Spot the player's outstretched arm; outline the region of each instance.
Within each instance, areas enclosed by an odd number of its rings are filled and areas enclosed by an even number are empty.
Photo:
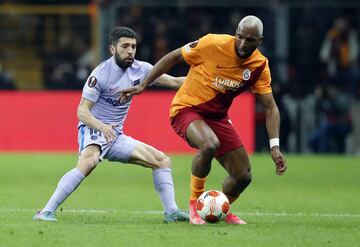
[[[156,79],[155,84],[155,85],[163,87],[167,87],[172,89],[176,89],[176,90],[181,87],[181,86],[185,80],[186,77],[175,77],[165,74],[162,75]]]
[[[287,163],[285,158],[283,154],[281,153],[279,143],[280,116],[280,114],[272,93],[266,94],[258,94],[258,98],[264,107],[266,116],[266,127],[269,139],[270,139],[271,156],[276,166],[276,175],[283,175],[287,168]]]
[[[182,56],[181,49],[182,48],[179,48],[169,53],[163,57],[155,64],[153,68],[143,81],[143,82],[136,86],[126,89],[119,91],[123,94],[120,97],[120,101],[123,102],[127,101],[128,98],[134,95],[140,94],[141,93],[147,88],[150,83],[154,81],[160,76],[165,73],[169,70],[176,64],[182,62],[180,61],[184,61]]]
[[[95,103],[91,101],[84,98],[81,98],[81,100],[78,107],[77,112],[78,119],[84,123],[91,128],[99,130],[104,136],[107,142],[110,142],[116,139],[116,134],[113,128],[117,126],[119,124],[110,124],[110,125],[102,123],[101,121],[94,117],[90,110],[92,110],[91,109]]]

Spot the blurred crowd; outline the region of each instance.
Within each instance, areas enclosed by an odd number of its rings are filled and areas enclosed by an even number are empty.
[[[260,49],[269,58],[272,71],[274,94],[282,114],[281,142],[284,149],[291,152],[348,153],[360,153],[360,102],[359,30],[360,23],[359,8],[331,9],[318,9],[304,6],[289,9],[289,47],[288,56],[279,58],[275,53],[275,29],[276,9],[271,7],[242,8],[236,7],[123,7],[116,10],[116,25],[129,26],[138,33],[139,39],[137,58],[154,64],[165,54],[208,33],[222,33],[233,34],[240,19],[247,14],[254,14],[260,17],[264,24],[264,42]],[[83,17],[77,19],[53,21],[50,27],[43,24],[50,20],[41,19],[36,29],[38,33],[51,29],[56,29],[56,38],[52,39],[52,44],[40,47],[38,51],[44,61],[43,72],[43,79],[46,89],[81,89],[86,78],[94,66],[94,53],[91,49],[89,19]],[[264,127],[264,114],[260,106],[257,106],[256,121],[257,152],[268,150],[266,131]],[[0,65],[0,89],[15,89],[11,76],[2,70]],[[169,73],[176,76],[185,75],[188,69],[187,65],[179,65]],[[286,62],[285,78],[276,68],[279,64]]]
[[[90,21],[88,16],[62,16],[56,17],[43,16],[37,27],[38,37],[41,37],[40,33],[50,33],[46,36],[43,36],[45,40],[38,42],[45,45],[38,46],[38,51],[43,59],[44,60],[43,71],[43,80],[44,84],[47,89],[58,89],[62,90],[73,89],[81,89],[84,82],[93,68],[93,54],[91,50],[91,37]]]

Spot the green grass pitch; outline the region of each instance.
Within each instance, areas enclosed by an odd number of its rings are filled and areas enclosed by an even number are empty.
[[[286,175],[282,177],[276,176],[274,166],[269,155],[256,154],[251,156],[253,179],[251,184],[231,209],[249,223],[245,226],[234,226],[223,223],[194,226],[186,223],[168,224],[162,223],[161,203],[153,188],[151,170],[139,167],[103,161],[62,206],[57,212],[58,223],[33,222],[32,217],[35,211],[44,206],[62,175],[73,167],[77,159],[76,154],[4,154],[0,155],[0,247],[77,246],[132,246],[146,247],[173,246],[262,246],[266,247],[293,246],[305,247],[334,246],[360,246],[360,159],[355,157],[327,156],[287,156],[289,167]],[[186,209],[189,195],[189,180],[191,156],[174,156],[172,157],[177,203],[181,208]],[[207,183],[207,189],[220,189],[225,173],[215,161]]]

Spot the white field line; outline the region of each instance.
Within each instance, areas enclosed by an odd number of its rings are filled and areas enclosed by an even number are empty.
[[[276,217],[320,217],[318,218],[325,217],[331,217],[360,218],[360,214],[338,213],[314,213],[292,212],[233,212],[239,215],[248,216],[252,216],[265,217],[269,216]],[[108,209],[110,210],[92,209],[66,209],[61,212],[72,213],[79,213],[100,214],[115,213],[120,212],[118,213],[139,214],[163,214],[163,211],[136,211],[116,210]],[[0,212],[34,212],[37,210],[33,209],[11,208],[0,208]]]

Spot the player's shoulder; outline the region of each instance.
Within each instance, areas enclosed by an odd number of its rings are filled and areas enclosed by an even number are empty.
[[[95,68],[92,72],[92,74],[96,75],[100,75],[107,71],[110,71],[112,64],[112,57],[102,62],[96,67]]]
[[[110,58],[102,62],[96,67],[93,70],[88,78],[88,83],[91,81],[95,82],[93,83],[94,85],[97,83],[101,84],[105,83],[109,80],[112,63],[112,58]]]
[[[268,60],[266,56],[258,49],[257,49],[253,52],[255,53],[251,56],[253,61],[254,62],[263,63],[265,62],[267,66],[268,62]]]
[[[260,59],[266,60],[265,59],[267,60],[267,57],[257,48],[255,51],[256,52],[256,56]]]
[[[147,71],[152,69],[153,67],[153,65],[148,62],[135,59],[134,60],[134,61],[131,67],[131,69],[135,72],[140,71],[147,72]]]
[[[215,44],[224,44],[234,39],[234,36],[233,36],[226,34],[218,34],[210,33],[204,36],[203,35],[203,39],[209,42],[211,42]]]
[[[135,69],[139,69],[144,67],[153,66],[148,62],[135,59],[134,60],[134,61],[131,67]]]

